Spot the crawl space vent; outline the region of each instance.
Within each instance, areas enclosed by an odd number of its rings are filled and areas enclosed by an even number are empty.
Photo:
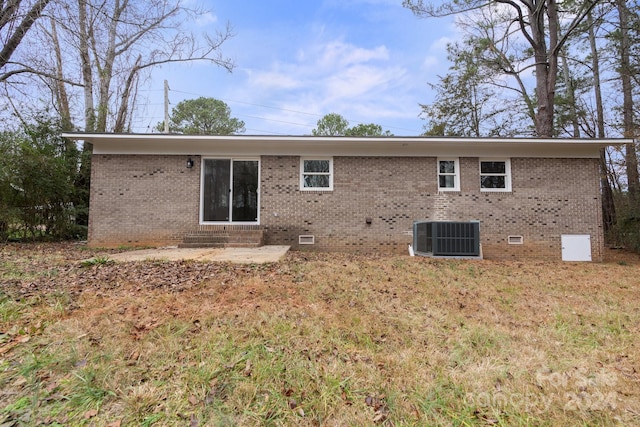
[[[311,245],[315,244],[315,236],[313,235],[299,235],[299,244],[302,245]]]

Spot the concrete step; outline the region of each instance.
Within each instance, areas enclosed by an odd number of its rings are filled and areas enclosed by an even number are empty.
[[[179,247],[191,248],[204,247],[259,247],[263,245],[264,241],[264,229],[231,229],[224,227],[219,229],[203,229],[193,230],[186,233]]]
[[[232,236],[236,235],[255,236],[260,236],[264,234],[264,230],[216,230],[214,231],[200,230],[186,232],[186,235],[191,236]]]
[[[236,242],[220,243],[184,243],[179,244],[177,248],[258,248],[264,245],[261,243],[240,243]]]

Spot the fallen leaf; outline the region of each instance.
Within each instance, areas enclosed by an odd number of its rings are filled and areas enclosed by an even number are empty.
[[[372,421],[375,423],[379,423],[383,422],[387,419],[387,415],[385,412],[379,411],[381,412],[377,412]]]
[[[245,368],[243,372],[244,376],[248,377],[251,376],[252,370],[252,365],[251,360],[247,360],[246,363]]]
[[[421,415],[418,409],[415,405],[411,405],[411,409],[413,413],[414,417],[419,418],[420,418]]]
[[[0,347],[0,355],[6,353],[14,347],[15,347],[16,344],[14,343],[10,343],[2,347]]]
[[[52,382],[54,383],[49,383],[45,389],[48,392],[46,393],[51,393],[58,387],[58,383],[56,382]]]
[[[14,340],[19,343],[25,343],[29,341],[30,340],[30,336],[28,335],[20,335]]]
[[[135,350],[129,355],[128,359],[131,360],[137,360],[139,358],[140,354],[137,350]]]
[[[196,396],[194,395],[190,395],[188,398],[189,403],[194,406],[198,404],[198,400]]]
[[[86,411],[83,416],[85,420],[86,419],[87,420],[94,417],[98,414],[98,411],[95,409],[91,409],[93,410]]]
[[[19,387],[27,383],[27,379],[25,377],[21,376],[17,378],[12,384],[13,387]]]
[[[122,420],[118,420],[108,424],[107,427],[121,427]]]

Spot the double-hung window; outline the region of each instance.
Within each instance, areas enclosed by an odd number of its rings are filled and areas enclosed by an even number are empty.
[[[300,189],[304,191],[329,191],[333,190],[333,158],[301,158],[300,169]]]
[[[487,191],[507,192],[511,191],[511,175],[510,160],[508,159],[501,160],[487,159],[480,159],[480,185],[481,191]]]
[[[460,191],[459,165],[459,158],[438,158],[438,191]]]

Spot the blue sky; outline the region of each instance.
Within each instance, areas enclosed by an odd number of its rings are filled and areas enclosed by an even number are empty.
[[[360,123],[378,123],[396,135],[416,135],[422,133],[424,121],[419,118],[420,108],[418,103],[427,103],[433,98],[427,83],[432,83],[447,70],[446,43],[457,36],[451,19],[419,19],[401,5],[402,0],[329,0],[319,1],[267,0],[263,1],[238,0],[208,2],[211,14],[194,32],[223,27],[228,20],[236,35],[223,45],[223,53],[234,59],[236,67],[232,73],[206,63],[166,67],[154,71],[148,90],[140,90],[139,103],[145,106],[134,122],[134,132],[149,132],[163,117],[163,80],[168,79],[170,106],[175,106],[179,101],[205,96],[221,99],[229,105],[233,116],[245,121],[247,134],[274,134],[297,135],[310,134],[320,117],[333,112],[343,115],[353,125]]]

